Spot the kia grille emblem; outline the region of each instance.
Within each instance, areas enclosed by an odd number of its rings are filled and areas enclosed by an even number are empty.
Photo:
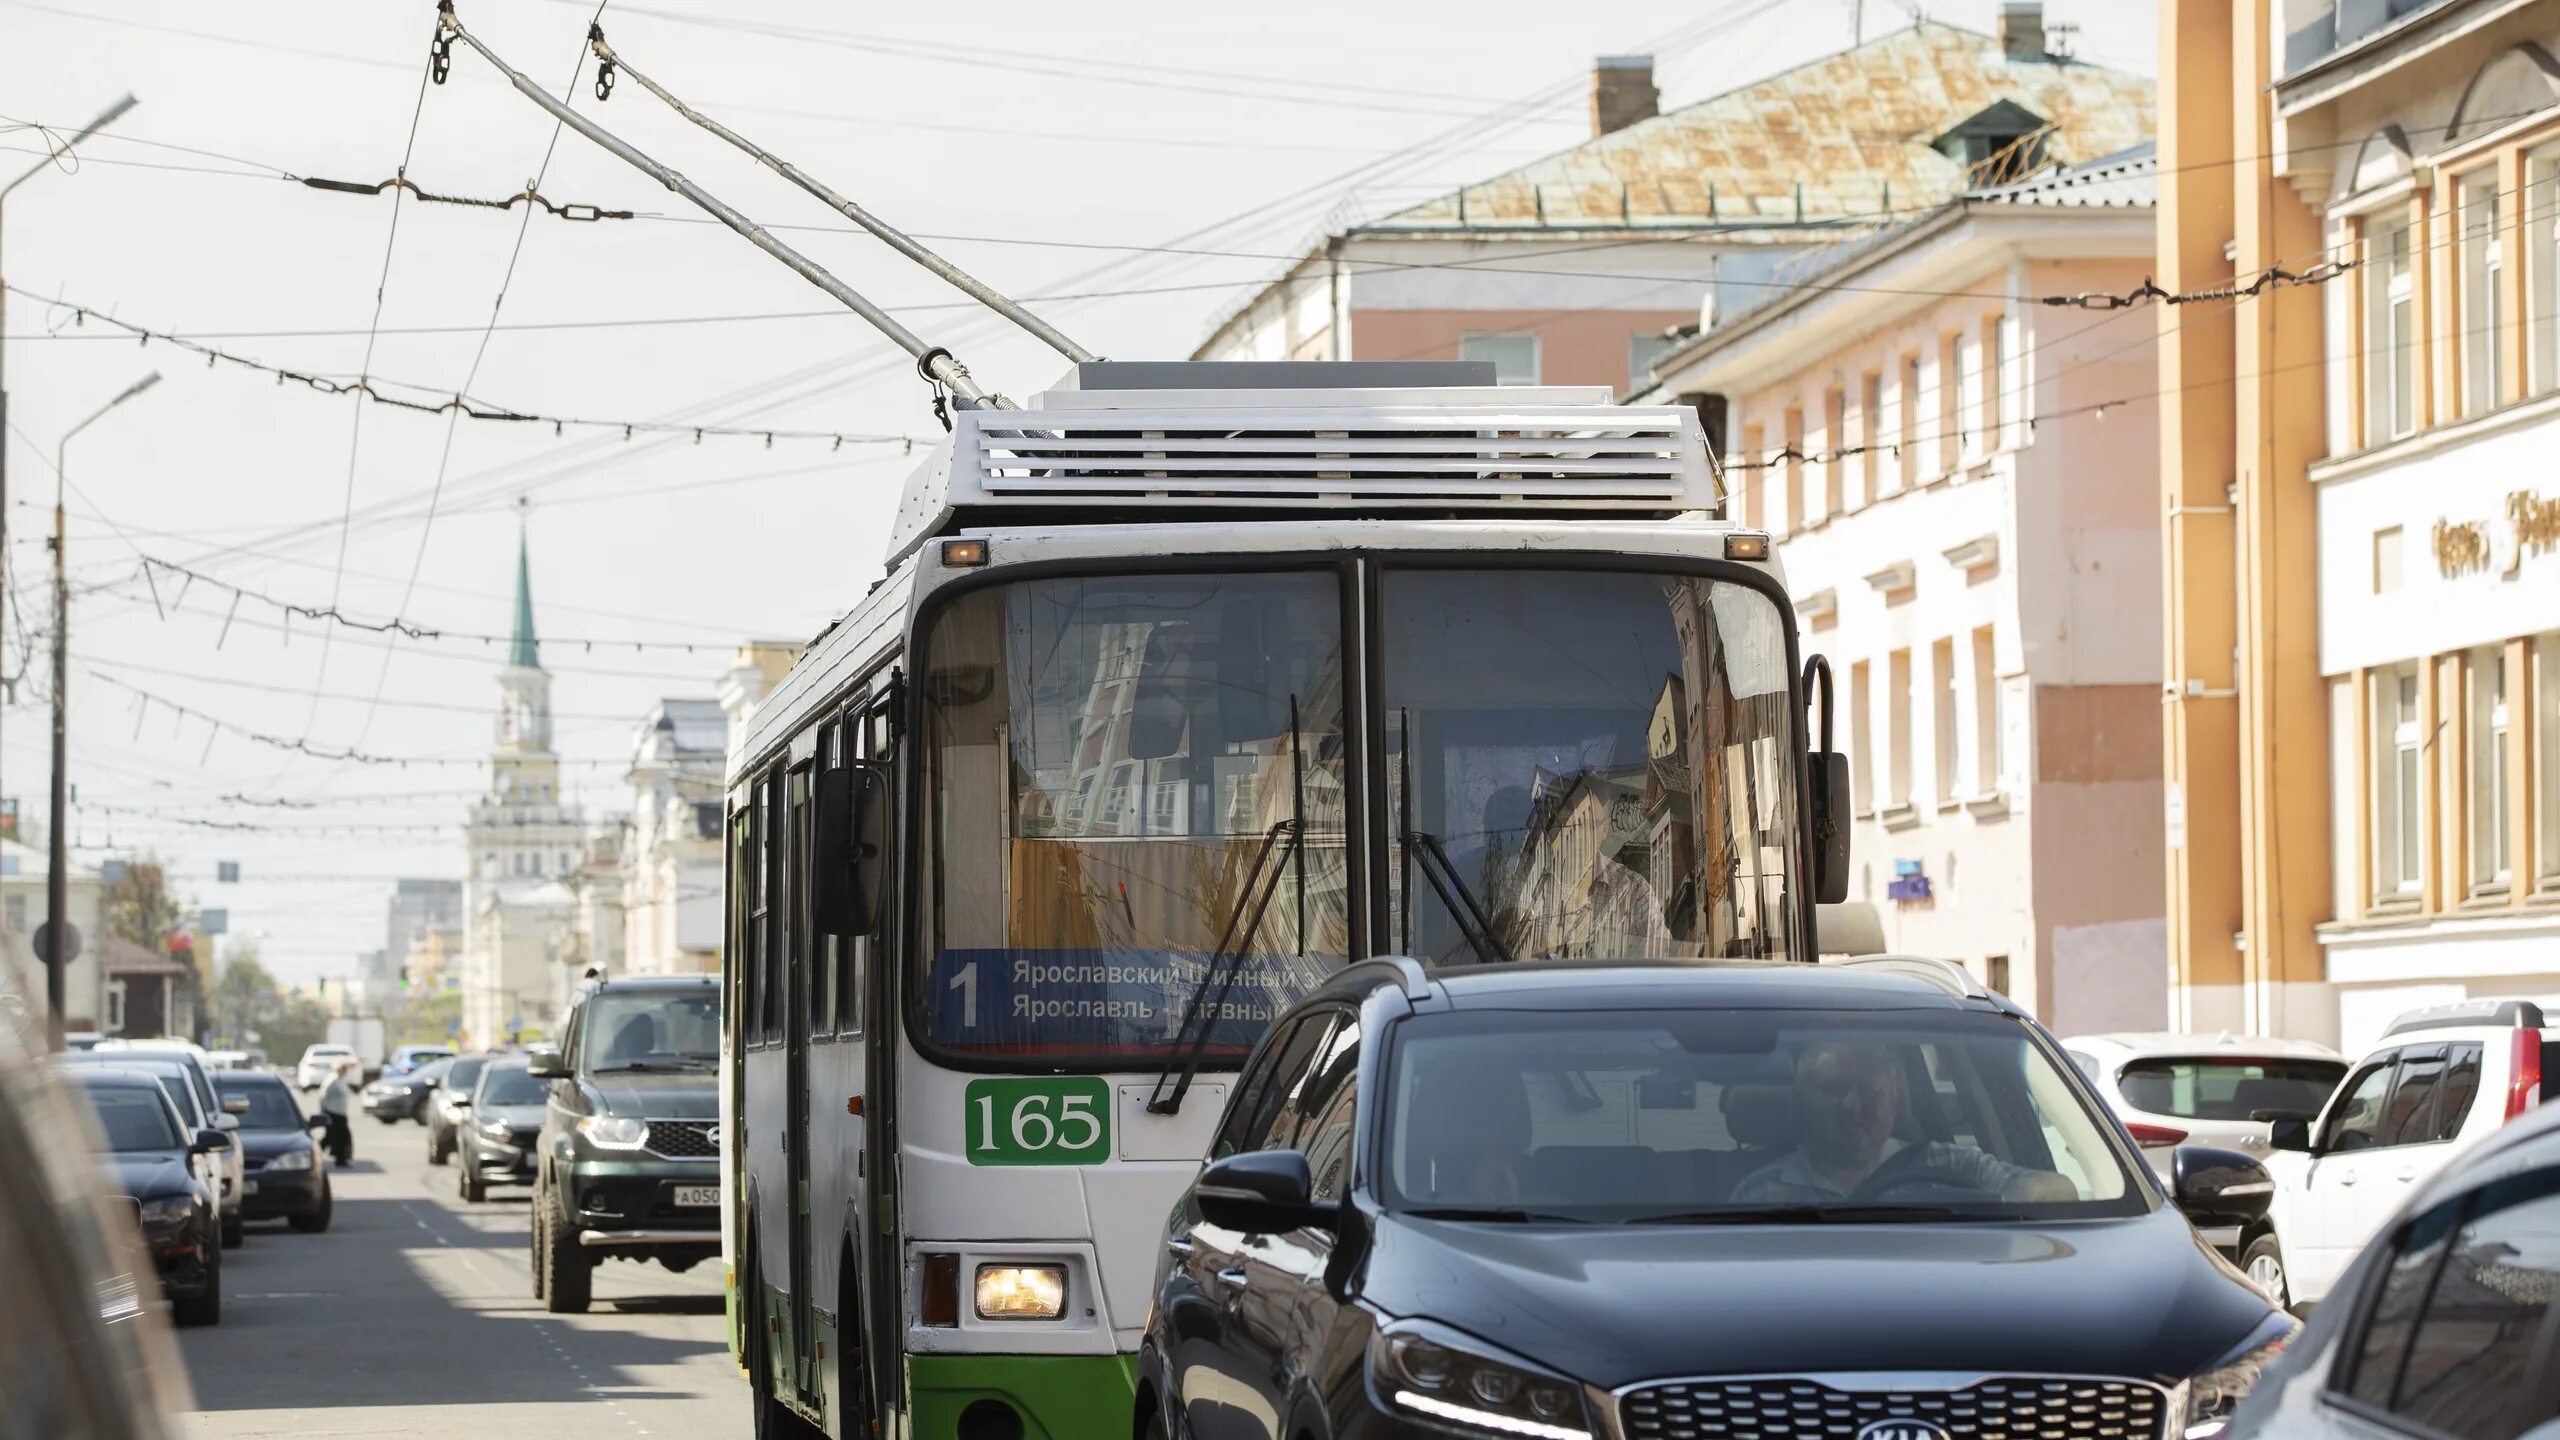
[[[1943,1427],[1927,1421],[1907,1418],[1890,1418],[1869,1422],[1857,1432],[1857,1440],[1950,1440],[1949,1434]]]

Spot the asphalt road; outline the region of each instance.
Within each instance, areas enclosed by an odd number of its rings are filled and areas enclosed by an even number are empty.
[[[247,1440],[251,1437],[539,1437],[543,1440],[622,1440],[637,1435],[712,1440],[751,1433],[745,1387],[724,1346],[720,1268],[714,1261],[677,1276],[656,1265],[610,1261],[597,1271],[594,1306],[583,1316],[549,1315],[530,1294],[526,1192],[502,1188],[478,1206],[460,1201],[452,1168],[425,1165],[423,1128],[356,1118],[356,1164],[334,1174],[335,1216],[328,1233],[304,1236],[275,1221],[252,1226],[248,1242],[224,1256],[224,1317],[218,1327],[177,1331],[197,1407],[190,1429],[206,1440]]]

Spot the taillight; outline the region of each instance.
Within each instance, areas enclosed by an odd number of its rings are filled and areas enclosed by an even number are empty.
[[[2174,1128],[2144,1123],[2128,1122],[2127,1129],[2137,1145],[2144,1147],[2180,1145],[2188,1139],[2188,1132]]]
[[[2505,1119],[2511,1122],[2539,1104],[2542,1090],[2542,1056],[2540,1031],[2532,1029],[2518,1029],[2513,1034],[2511,1074],[2505,1108]]]

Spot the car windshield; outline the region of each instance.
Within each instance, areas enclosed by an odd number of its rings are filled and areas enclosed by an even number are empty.
[[[84,1085],[80,1086],[99,1123],[104,1149],[116,1152],[166,1151],[186,1148],[163,1096],[133,1085]]]
[[[1758,1219],[2080,1217],[2140,1213],[2146,1202],[2103,1129],[2020,1021],[2001,1015],[1945,1011],[1696,1011],[1659,1012],[1470,1012],[1414,1017],[1395,1028],[1382,1136],[1380,1191],[1389,1207],[1425,1213],[1528,1213],[1603,1223],[1746,1223]]]
[[[719,1055],[718,992],[707,985],[679,990],[603,991],[589,1000],[580,1026],[584,1068],[591,1073],[628,1069],[714,1069]]]
[[[264,1077],[244,1076],[237,1079],[225,1077],[217,1081],[217,1088],[225,1098],[246,1098],[249,1109],[239,1117],[242,1128],[253,1130],[300,1130],[305,1118],[283,1082]]]
[[[2346,1064],[2337,1061],[2210,1057],[2145,1059],[2131,1062],[2120,1072],[2118,1086],[2127,1106],[2150,1114],[2205,1121],[2248,1121],[2264,1111],[2306,1116],[2318,1114],[2346,1072]]]
[[[440,1057],[419,1065],[404,1078],[420,1082],[444,1082],[451,1068],[450,1059]]]
[[[545,1093],[543,1082],[532,1077],[524,1064],[490,1066],[480,1077],[476,1104],[485,1107],[513,1106],[541,1103]]]
[[[476,1083],[484,1066],[488,1063],[484,1057],[464,1057],[455,1059],[445,1077],[445,1088],[450,1092],[468,1093]]]

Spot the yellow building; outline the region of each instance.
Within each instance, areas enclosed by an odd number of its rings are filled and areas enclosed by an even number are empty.
[[[2560,491],[2547,462],[2560,428],[2560,0],[2163,0],[2161,283],[2181,291],[2344,265],[2331,280],[2161,311],[2167,674],[2164,688],[2173,1008],[2178,1022],[2367,1043],[2399,1010],[2472,995],[2560,995]]]

